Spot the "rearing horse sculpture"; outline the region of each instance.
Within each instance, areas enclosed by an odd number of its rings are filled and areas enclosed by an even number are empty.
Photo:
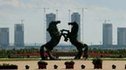
[[[53,55],[52,56],[51,50],[53,50],[53,49],[59,42],[61,38],[61,35],[59,31],[58,32],[57,24],[61,22],[59,21],[53,21],[49,24],[49,28],[48,26],[47,30],[49,33],[51,37],[51,40],[45,44],[41,46],[40,51],[40,55],[42,60],[45,60],[46,58],[44,55],[45,49],[44,51],[44,46],[46,48],[48,56],[49,56],[49,58],[53,60],[56,59]]]
[[[80,58],[83,53],[83,59],[85,57],[86,60],[88,57],[88,45],[84,44],[83,44],[77,40],[78,32],[79,27],[77,23],[76,22],[72,22],[67,24],[72,26],[71,31],[71,32],[68,30],[64,30],[66,29],[61,30],[61,33],[63,33],[63,31],[67,31],[69,33],[61,34],[63,35],[65,39],[63,40],[67,41],[68,39],[66,38],[69,38],[70,42],[77,48],[78,52],[76,56],[75,55],[75,59],[80,59]],[[84,51],[83,49],[84,47]]]

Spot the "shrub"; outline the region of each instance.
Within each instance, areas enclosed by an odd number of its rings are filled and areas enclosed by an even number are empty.
[[[2,64],[4,65],[0,65],[0,69],[18,69],[18,66],[17,65],[9,64]]]

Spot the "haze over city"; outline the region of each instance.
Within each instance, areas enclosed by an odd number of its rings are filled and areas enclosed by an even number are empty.
[[[66,24],[70,21],[69,17],[70,18],[69,14],[71,14],[74,12],[79,12],[82,16],[82,8],[84,9],[83,14],[84,15],[82,20],[81,21],[81,23],[83,19],[83,28],[84,28],[83,33],[83,42],[89,44],[100,44],[101,41],[102,43],[102,24],[104,23],[105,19],[107,23],[111,23],[113,26],[113,43],[116,44],[117,42],[117,27],[126,27],[126,9],[125,5],[126,1],[124,0],[117,0],[119,1],[111,0],[89,0],[52,0],[54,1],[50,0],[0,0],[0,27],[9,27],[10,31],[10,42],[13,43],[14,41],[14,24],[20,24],[22,19],[23,21],[24,27],[24,31],[25,43],[44,43],[45,41],[44,25],[45,23],[45,14],[52,13],[54,13],[58,15],[57,20],[61,20],[61,24],[57,26],[59,27],[59,29],[67,28],[67,29],[71,28]],[[44,8],[46,9],[44,13]],[[58,12],[55,11],[59,10],[58,11]],[[70,9],[70,13],[69,11]]]

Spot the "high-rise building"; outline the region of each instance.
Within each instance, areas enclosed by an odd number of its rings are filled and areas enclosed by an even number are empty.
[[[117,44],[120,45],[126,45],[126,28],[118,28],[117,31]]]
[[[14,43],[16,47],[24,47],[24,25],[22,24],[15,24],[14,35]]]
[[[81,40],[81,34],[82,36],[81,31],[80,18],[80,14],[76,12],[74,12],[73,14],[72,12],[71,18],[71,22],[75,22],[78,23],[79,27],[78,34],[78,40]]]
[[[56,15],[52,13],[48,14],[46,14],[46,30],[48,28],[50,22],[57,20],[56,19]],[[51,38],[48,32],[46,31],[46,42],[48,42]]]
[[[9,46],[9,28],[0,28],[0,45],[1,47],[5,47]]]
[[[108,23],[104,23],[103,26],[103,45],[112,45],[112,24]]]

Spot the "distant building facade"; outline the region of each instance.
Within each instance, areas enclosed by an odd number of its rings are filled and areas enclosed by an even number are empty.
[[[72,12],[71,18],[71,22],[77,22],[79,26],[78,36],[78,40],[81,40],[81,31],[80,18],[80,14],[76,12],[74,12],[73,14]]]
[[[46,14],[46,30],[48,28],[50,22],[57,20],[56,19],[56,14],[52,13],[48,14]],[[48,32],[46,31],[46,42],[48,42],[51,38]]]
[[[0,45],[1,47],[5,47],[9,46],[9,28],[0,28]]]
[[[24,45],[24,25],[22,24],[15,24],[14,35],[14,45],[17,47],[23,47]]]
[[[117,31],[117,44],[120,45],[126,45],[126,28],[118,28]]]
[[[104,23],[103,26],[103,45],[112,45],[112,24],[108,23]]]

